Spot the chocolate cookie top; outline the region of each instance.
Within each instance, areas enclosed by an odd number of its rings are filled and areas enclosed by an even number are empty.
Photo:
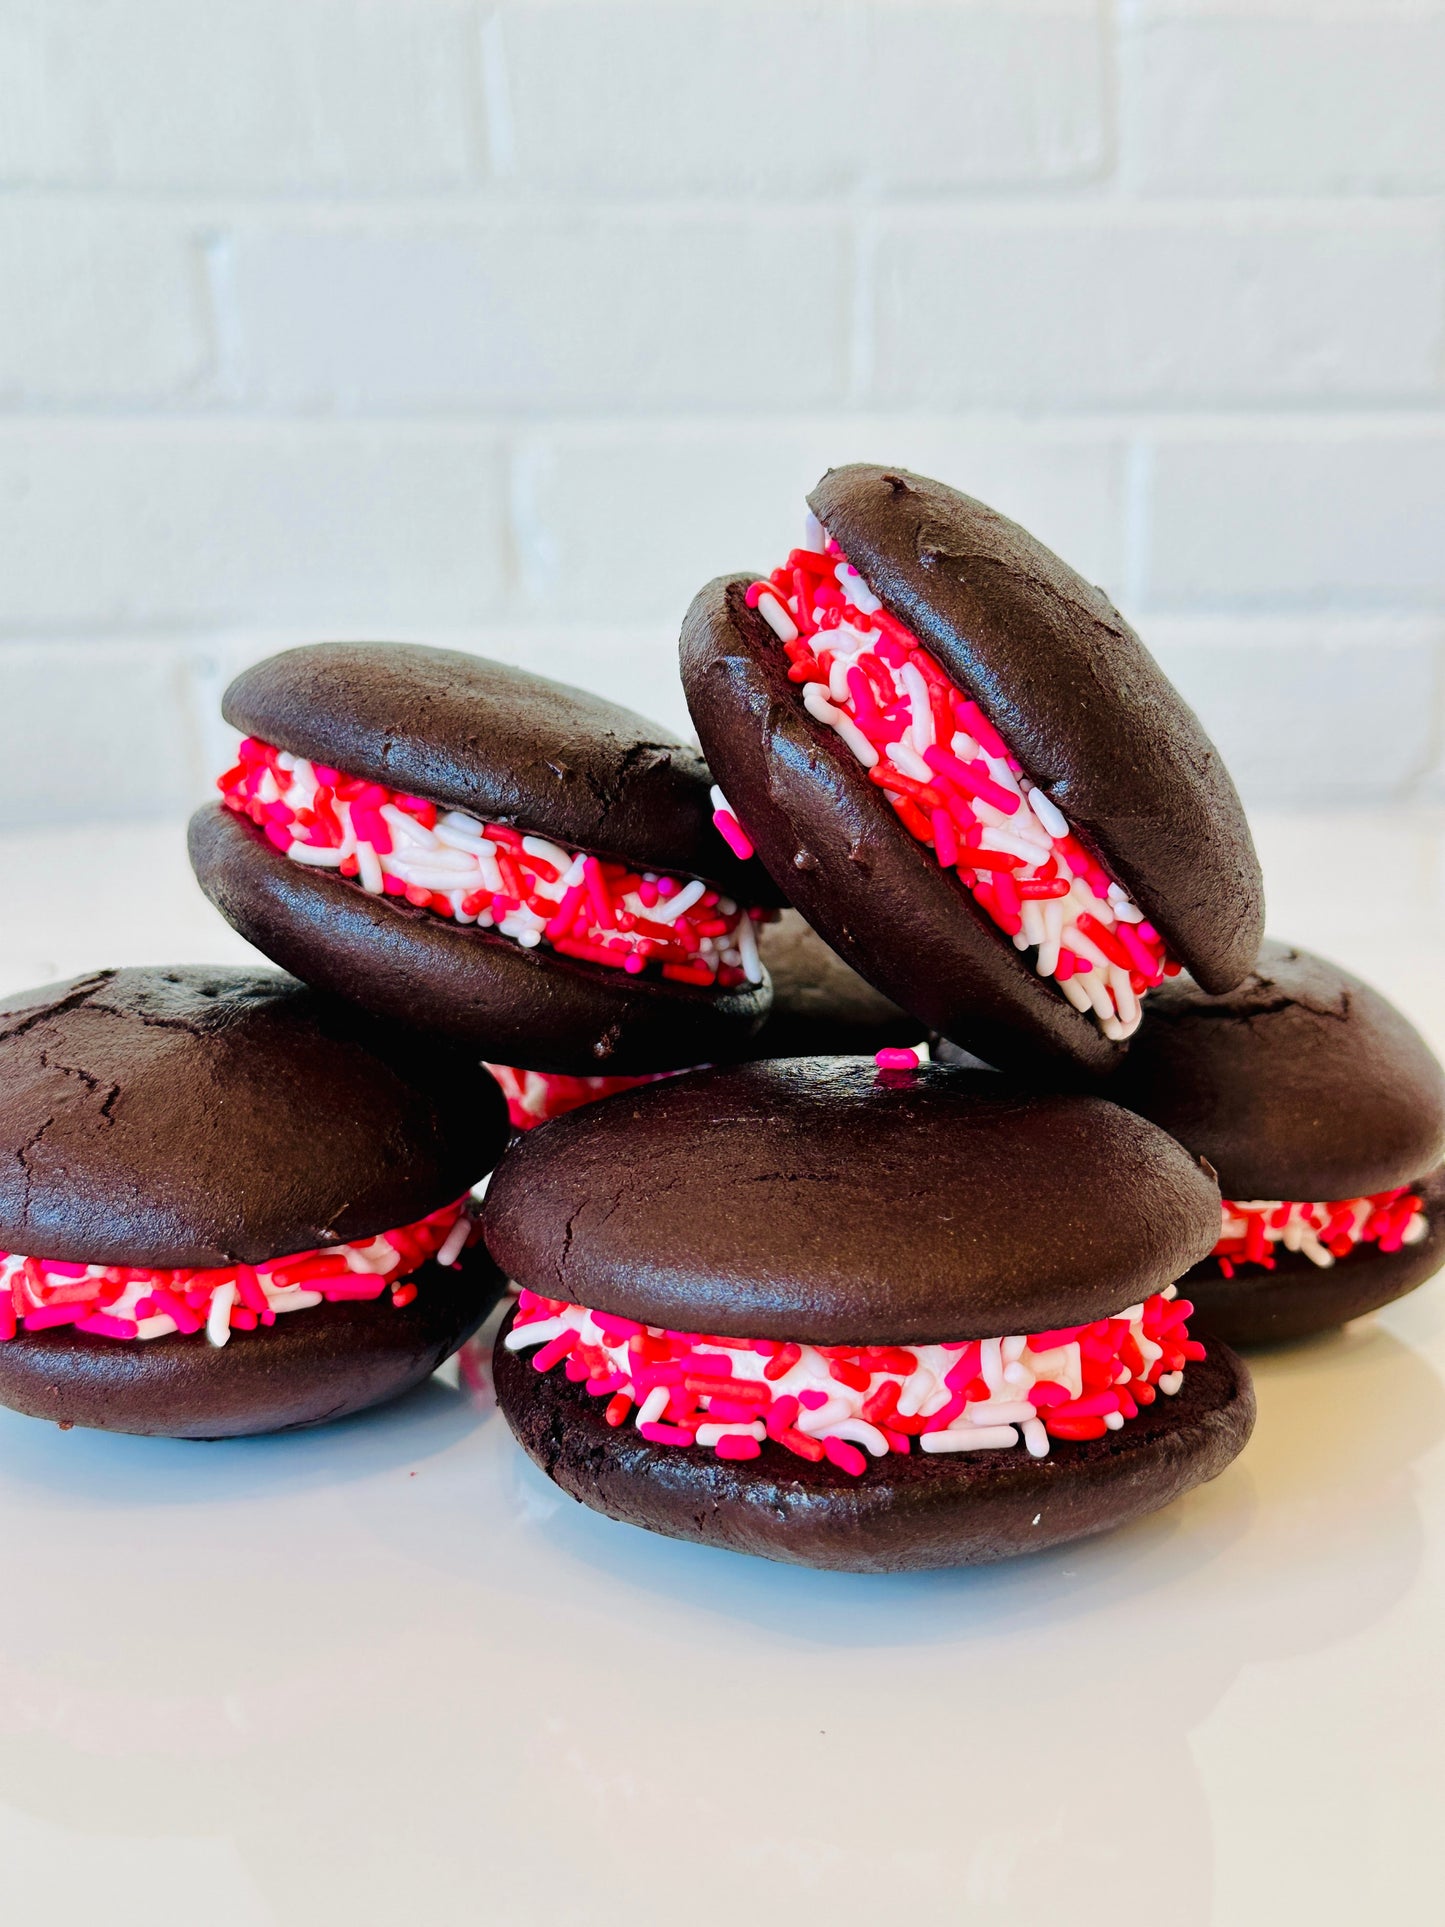
[[[1380,993],[1328,960],[1280,942],[1267,940],[1251,973],[1227,995],[1211,995],[1182,975],[1151,996],[1122,1070],[1103,1087],[1111,1097],[1153,1120],[1216,1168],[1224,1195],[1238,1199],[1332,1200],[1373,1194],[1422,1177],[1445,1155],[1445,1074],[1418,1032]]]
[[[740,864],[712,824],[711,779],[699,752],[629,710],[564,684],[466,653],[414,644],[322,642],[287,650],[244,671],[226,690],[221,707],[226,720],[249,735],[343,771],[496,821],[542,833],[583,849],[648,868],[703,876],[748,903],[782,902],[759,863]]]
[[[777,922],[759,926],[759,951],[773,984],[773,1003],[768,1018],[747,1049],[750,1058],[840,1054],[870,1054],[880,1048],[922,1042],[925,1027],[860,977],[793,909],[785,909]]]
[[[493,1164],[509,1133],[502,1093],[481,1067],[273,972],[205,967],[105,970],[0,1002],[0,1248],[68,1262],[204,1268],[351,1241],[412,1222],[465,1192]]]
[[[1025,530],[972,497],[907,471],[857,463],[830,471],[808,498],[814,512],[883,604],[933,651],[945,671],[967,687],[1035,783],[1053,800],[1164,935],[1173,954],[1214,991],[1226,991],[1248,971],[1263,935],[1263,883],[1242,805],[1224,764],[1196,718],[1110,600]]]
[[[878,1073],[866,1058],[778,1060],[688,1075],[570,1113],[515,1145],[493,1178],[485,1208],[485,1237],[494,1256],[515,1280],[540,1293],[673,1329],[819,1343],[932,1342],[1047,1330],[1111,1314],[1170,1283],[1213,1246],[1218,1234],[1218,1194],[1212,1180],[1162,1131],[1097,1097],[1032,1095],[994,1075],[932,1067],[915,1074]]]

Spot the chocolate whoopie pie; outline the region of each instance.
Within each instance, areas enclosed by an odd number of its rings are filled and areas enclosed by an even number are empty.
[[[708,762],[758,854],[791,900],[847,962],[900,1006],[993,1064],[1033,1070],[1065,1060],[1097,1073],[1116,1063],[1149,991],[1183,966],[1214,992],[1228,991],[1250,968],[1262,934],[1262,884],[1245,817],[1230,778],[1198,722],[1110,602],[1024,530],[968,496],[906,471],[857,464],[829,472],[811,495],[807,543],[769,576],[722,576],[700,591],[683,624],[680,664],[689,706]]]
[[[501,1094],[480,1067],[274,972],[197,968],[107,970],[0,1002],[0,1404],[63,1424],[186,1438],[216,1438],[316,1424],[392,1398],[421,1382],[477,1328],[504,1283],[475,1232],[468,1191],[497,1158],[508,1134]]]
[[[759,865],[742,862],[714,825],[709,775],[697,752],[626,710],[589,694],[475,656],[417,645],[321,643],[287,651],[244,672],[224,693],[223,715],[245,734],[238,764],[219,779],[223,799],[196,812],[189,831],[192,864],[205,892],[242,935],[297,976],[397,1020],[436,1031],[501,1063],[575,1075],[660,1071],[735,1053],[763,1020],[770,1000],[751,911],[780,899]]]
[[[1091,1095],[1034,1095],[994,1074],[926,1067],[910,1074],[879,1072],[867,1058],[774,1060],[665,1080],[626,1098],[580,1110],[516,1144],[493,1176],[483,1213],[491,1253],[522,1289],[493,1361],[499,1404],[526,1451],[567,1493],[612,1517],[666,1534],[804,1564],[871,1571],[992,1561],[1102,1530],[1149,1512],[1223,1469],[1246,1442],[1255,1409],[1247,1371],[1229,1350],[1192,1341],[1174,1284],[1217,1235],[1219,1203],[1214,1182],[1178,1144],[1144,1120]]]
[[[1418,1032],[1380,993],[1331,962],[1298,948],[1270,940],[1251,973],[1228,995],[1212,995],[1182,976],[1150,1000],[1143,1024],[1121,1072],[1104,1087],[1110,1096],[1153,1120],[1216,1169],[1225,1200],[1221,1233],[1212,1252],[1191,1270],[1185,1283],[1206,1332],[1246,1345],[1297,1338],[1341,1324],[1409,1292],[1445,1263],[1445,1074]]]

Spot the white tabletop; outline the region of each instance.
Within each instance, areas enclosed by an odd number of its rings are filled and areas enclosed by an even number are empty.
[[[387,1412],[290,1438],[195,1446],[60,1430],[0,1413],[0,1907],[8,1927],[450,1927],[450,1923],[1009,1923],[1345,1923],[1435,1915],[1445,1727],[1445,1290],[1437,1284],[1344,1335],[1258,1360],[1259,1425],[1247,1455],[1217,1482],[1127,1532],[995,1569],[894,1578],[812,1574],[655,1539],[577,1508],[528,1464],[481,1388],[460,1390],[455,1369]],[[173,825],[0,838],[0,990],[107,963],[240,958],[248,954],[192,891]],[[1317,819],[1261,823],[1274,928],[1367,972],[1443,1045],[1441,825]]]

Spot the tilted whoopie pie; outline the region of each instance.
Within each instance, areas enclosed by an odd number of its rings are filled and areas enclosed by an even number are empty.
[[[1139,1020],[1141,998],[1182,965],[1216,993],[1232,988],[1252,964],[1262,933],[1262,884],[1246,821],[1231,779],[1198,722],[1109,600],[1017,525],[950,487],[899,470],[857,464],[829,472],[811,495],[807,543],[769,576],[723,576],[699,592],[681,631],[682,678],[701,745],[734,813],[788,897],[850,965],[910,1013],[991,1063],[1030,1070],[1065,1059],[1097,1073],[1114,1063]]]
[[[286,651],[242,673],[224,693],[223,715],[245,734],[238,765],[221,777],[222,802],[201,808],[190,824],[190,857],[204,891],[246,938],[297,976],[397,1020],[432,1029],[503,1063],[573,1075],[659,1071],[726,1055],[760,1025],[769,1003],[750,910],[778,895],[759,865],[741,861],[714,826],[709,774],[698,753],[630,712],[586,693],[467,654],[417,645],[321,643]]]
[[[1174,1141],[1144,1120],[1090,1095],[1032,1095],[989,1071],[878,1072],[868,1058],[772,1060],[683,1076],[575,1113],[516,1143],[494,1175],[483,1211],[488,1248],[522,1289],[493,1361],[499,1405],[528,1454],[570,1495],[615,1518],[667,1534],[804,1564],[873,1571],[993,1560],[1095,1532],[1148,1512],[1222,1470],[1246,1442],[1254,1412],[1248,1373],[1228,1350],[1191,1341],[1174,1284],[1217,1235],[1219,1196],[1211,1178]]]
[[[202,1439],[315,1424],[390,1399],[422,1381],[478,1327],[504,1282],[475,1234],[468,1192],[497,1158],[508,1133],[501,1094],[479,1066],[274,972],[199,968],[109,970],[23,993],[0,1004],[0,1404],[67,1425]]]
[[[1222,1231],[1213,1253],[1192,1270],[1185,1283],[1203,1329],[1240,1345],[1292,1339],[1338,1325],[1411,1291],[1445,1263],[1445,1074],[1418,1032],[1380,993],[1336,965],[1303,949],[1269,941],[1250,975],[1230,993],[1216,997],[1182,976],[1153,998],[1122,1071],[1104,1087],[1110,1096],[1151,1118],[1216,1169],[1224,1197]]]

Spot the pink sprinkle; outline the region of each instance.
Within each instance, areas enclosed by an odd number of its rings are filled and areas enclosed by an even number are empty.
[[[715,1451],[718,1458],[734,1460],[749,1460],[759,1457],[761,1453],[760,1443],[752,1437],[740,1434],[722,1436],[716,1442]]]
[[[567,1355],[579,1342],[581,1334],[576,1328],[570,1328],[556,1335],[535,1354],[532,1362],[537,1372],[545,1372]]]
[[[97,1312],[76,1321],[76,1329],[115,1339],[129,1340],[137,1337],[137,1326],[135,1321]],[[27,1326],[32,1322],[27,1318]]]
[[[742,860],[749,860],[755,855],[754,846],[731,811],[717,810],[713,816],[714,825],[732,850]]]
[[[919,1069],[919,1060],[913,1050],[900,1047],[884,1047],[875,1052],[875,1064],[880,1070],[899,1071],[913,1071]]]
[[[691,1446],[694,1442],[695,1432],[689,1427],[660,1423],[645,1423],[636,1427],[642,1436],[653,1442],[670,1445]]]
[[[956,829],[952,818],[946,810],[936,808],[930,811],[930,820],[933,832],[936,856],[943,868],[954,868],[959,860],[959,848]]]
[[[813,1388],[802,1390],[797,1396],[800,1404],[810,1410],[820,1409],[829,1402],[829,1396],[826,1392]]]
[[[584,884],[598,925],[604,929],[616,928],[615,908],[598,860],[589,856],[584,860]]]
[[[866,1471],[867,1462],[862,1452],[851,1444],[830,1434],[823,1441],[824,1452],[830,1462],[853,1477],[860,1477]]]

